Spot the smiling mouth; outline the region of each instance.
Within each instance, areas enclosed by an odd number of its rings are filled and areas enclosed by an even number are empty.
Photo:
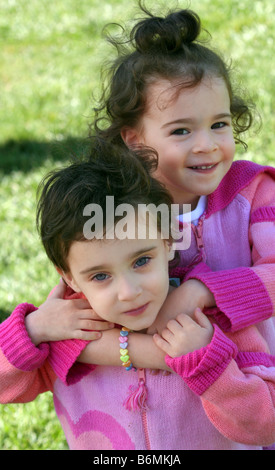
[[[187,167],[190,169],[198,172],[205,173],[211,172],[218,164],[217,162],[216,164],[206,165],[207,164],[201,165]]]
[[[218,164],[213,164],[211,165],[205,165],[193,166],[189,167],[189,168],[197,170],[197,169],[200,170],[209,170],[216,166]]]
[[[129,310],[130,311],[123,312],[123,314],[131,316],[137,316],[143,314],[146,309],[149,304],[149,302],[147,303],[142,306],[135,309]]]

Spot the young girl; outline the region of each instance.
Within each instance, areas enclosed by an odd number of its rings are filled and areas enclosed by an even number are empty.
[[[148,145],[158,152],[158,166],[155,176],[163,182],[173,197],[175,203],[189,203],[192,207],[192,242],[189,250],[182,252],[181,266],[194,267],[202,260],[211,268],[211,273],[197,274],[195,269],[191,276],[205,285],[214,296],[214,302],[220,312],[215,317],[223,329],[235,331],[243,327],[269,319],[274,314],[275,294],[275,183],[275,170],[246,161],[233,161],[235,153],[235,143],[242,143],[241,136],[252,124],[252,112],[246,101],[236,94],[231,82],[230,71],[218,54],[199,42],[200,20],[194,12],[184,10],[171,13],[166,18],[155,17],[144,9],[148,16],[135,25],[130,34],[131,51],[121,53],[112,68],[109,87],[103,96],[102,108],[107,114],[108,125],[100,130],[100,116],[96,121],[96,129],[99,134],[123,146]],[[160,332],[166,323],[168,315],[183,312],[189,314],[201,303],[199,286],[196,293],[186,283],[182,285],[169,296],[155,326]],[[267,339],[274,343],[274,324],[272,320],[261,324]]]
[[[76,296],[87,298],[101,318],[120,326],[105,332],[100,340],[91,342],[88,347],[95,348],[94,354],[108,355],[111,340],[116,339],[115,359],[121,363],[120,367],[78,365],[67,379],[67,384],[60,378],[76,352],[77,341],[47,344],[53,334],[50,330],[40,333],[36,326],[40,311],[30,304],[21,304],[0,327],[0,398],[2,403],[33,401],[38,394],[49,390],[53,392],[55,408],[71,449],[138,450],[224,449],[233,450],[259,449],[275,440],[274,381],[274,359],[270,355],[266,344],[256,327],[249,327],[235,334],[226,335],[197,308],[194,320],[187,315],[181,314],[169,322],[158,343],[166,356],[166,369],[175,372],[169,375],[149,375],[145,369],[135,369],[131,356],[136,347],[142,348],[142,355],[151,354],[150,335],[142,334],[154,322],[167,295],[169,286],[168,263],[173,256],[170,230],[167,239],[163,237],[161,215],[153,213],[152,221],[157,225],[156,236],[150,236],[150,222],[139,214],[139,205],[149,205],[149,220],[153,204],[171,206],[171,198],[162,185],[150,175],[152,161],[144,151],[138,156],[127,150],[103,144],[93,150],[93,156],[89,161],[80,162],[50,174],[45,180],[38,209],[40,233],[47,254]],[[91,237],[84,236],[84,227],[89,228],[91,212],[99,207],[102,211]],[[141,239],[136,235],[125,239],[125,222],[124,213],[126,206],[131,208],[127,218],[127,225],[135,234],[146,233]],[[105,199],[111,194],[114,198],[114,213],[109,212]],[[88,330],[92,326],[87,320],[84,326]],[[208,269],[202,263],[199,270]],[[131,329],[142,333],[131,333]]]
[[[130,50],[119,55],[111,70],[109,86],[105,91],[95,124],[96,133],[124,148],[145,145],[154,148],[158,154],[158,165],[155,175],[167,187],[176,204],[191,203],[191,226],[192,234],[190,248],[181,253],[180,271],[177,266],[170,274],[179,279],[181,285],[168,296],[154,324],[148,331],[161,333],[170,318],[180,313],[192,315],[196,307],[217,307],[206,313],[213,315],[216,321],[224,331],[236,331],[257,323],[270,348],[275,355],[275,327],[273,319],[275,299],[275,243],[275,170],[246,161],[233,161],[235,153],[235,143],[243,143],[242,134],[252,124],[252,112],[250,106],[235,91],[232,85],[230,71],[218,54],[199,42],[200,21],[197,15],[189,10],[176,11],[163,18],[155,17],[145,10],[148,17],[137,23],[130,34]],[[59,298],[50,299],[42,306],[41,315],[46,317],[57,307],[60,315],[66,316],[68,304],[61,300],[63,291],[61,286]],[[73,337],[81,338],[82,332],[75,332],[68,328],[64,338]],[[104,109],[108,124],[100,129],[101,113]],[[210,269],[202,273],[195,268],[203,261]],[[94,357],[85,354],[86,361],[94,363]],[[144,360],[140,352],[134,361]],[[74,313],[75,317],[81,316],[81,309]],[[185,215],[180,215],[181,221],[185,225]]]

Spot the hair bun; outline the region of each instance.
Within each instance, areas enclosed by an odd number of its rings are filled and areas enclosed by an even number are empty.
[[[160,51],[166,53],[176,52],[181,49],[183,45],[188,45],[194,41],[199,36],[201,29],[200,19],[196,13],[190,10],[181,10],[170,14],[163,18],[154,16],[144,9],[143,9],[150,17],[140,21],[133,29],[131,35],[131,40],[134,41],[136,49],[141,53],[154,52]]]

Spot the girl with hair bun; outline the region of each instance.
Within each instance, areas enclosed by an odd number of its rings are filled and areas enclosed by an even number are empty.
[[[109,83],[102,96],[102,105],[96,110],[95,129],[99,135],[122,146],[146,145],[153,148],[158,154],[158,167],[154,175],[168,188],[176,204],[191,204],[192,238],[190,249],[180,252],[181,268],[185,267],[185,282],[169,296],[154,327],[160,332],[166,326],[167,318],[181,312],[191,315],[197,305],[203,308],[206,304],[216,308],[215,319],[226,331],[233,331],[260,322],[274,355],[275,326],[272,318],[275,308],[275,243],[275,169],[246,161],[234,161],[236,144],[248,147],[242,136],[253,123],[255,107],[236,91],[232,84],[231,71],[219,54],[199,39],[202,31],[200,19],[196,13],[190,10],[181,10],[169,13],[166,17],[157,17],[141,6],[147,16],[136,24],[125,41],[129,48],[120,50],[123,42],[110,39],[117,47],[119,53],[110,70]],[[211,270],[203,274],[196,273],[196,266],[202,262]]]
[[[16,316],[16,312],[28,309],[30,304],[19,306],[3,328],[21,340],[25,338],[32,357],[22,366],[26,356],[19,357],[17,343],[10,341],[13,354],[8,355],[6,337],[2,343],[2,365],[6,371],[4,397],[13,396],[16,379],[20,385],[16,399],[23,401],[52,386],[55,397],[55,405],[73,448],[83,449],[188,450],[261,450],[275,441],[275,343],[274,307],[275,303],[275,193],[274,188],[275,170],[246,161],[233,161],[236,143],[247,147],[242,135],[253,123],[253,106],[237,93],[232,85],[230,70],[218,54],[200,41],[201,25],[198,15],[189,9],[169,13],[166,17],[155,17],[142,5],[146,18],[139,21],[133,28],[125,42],[108,38],[118,49],[118,56],[110,70],[109,83],[102,96],[93,127],[99,137],[123,150],[148,147],[158,154],[158,165],[153,174],[168,190],[176,205],[190,204],[190,214],[179,214],[180,225],[190,224],[191,237],[190,246],[179,253],[180,261],[170,266],[170,276],[179,284],[167,297],[152,326],[143,333],[123,332],[116,327],[103,331],[99,340],[93,341],[95,332],[83,331],[77,334],[65,325],[66,309],[74,310],[74,319],[81,318],[84,308],[68,303],[79,300],[79,291],[68,294],[65,286],[59,285],[54,294],[35,313],[41,324],[51,320],[46,344],[39,345],[24,333],[24,318]],[[124,341],[124,334],[132,366],[129,371],[110,366],[120,366],[118,343]],[[212,336],[199,347],[194,347],[199,322],[195,312],[201,311],[201,330],[212,327]],[[123,392],[127,383],[138,384],[138,388],[130,387],[130,395],[123,408]],[[59,338],[50,336],[59,326],[59,332],[63,321],[65,332]],[[148,373],[148,369],[160,369],[172,372],[168,375]],[[95,319],[86,305],[86,320]],[[174,347],[179,344],[181,353]]]

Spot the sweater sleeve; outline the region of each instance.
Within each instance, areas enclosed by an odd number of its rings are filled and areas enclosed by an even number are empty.
[[[275,180],[268,175],[262,174],[249,186],[242,191],[243,196],[250,200],[251,208],[249,235],[249,241],[251,248],[251,266],[213,272],[195,272],[190,274],[188,278],[196,278],[205,284],[214,295],[219,312],[215,318],[224,331],[236,331],[244,327],[266,320],[275,314],[275,227]]]
[[[24,320],[26,314],[30,313],[36,309],[33,305],[25,303],[17,306],[11,316],[0,325],[0,403],[27,402],[34,400],[38,394],[51,390],[56,377],[47,362],[49,347],[47,344],[41,344],[37,347],[33,345],[26,331]]]
[[[83,377],[95,369],[95,365],[76,362],[79,356],[90,342],[88,341],[73,339],[69,339],[67,340],[50,342],[49,362],[53,370],[61,381],[67,385],[70,385],[79,381]],[[82,294],[74,292],[68,285],[63,299],[77,299],[82,298]]]
[[[263,352],[242,352],[238,351],[236,344],[222,332],[216,325],[215,330],[211,343],[207,347],[181,357],[173,359],[167,356],[166,361],[169,367],[177,373],[196,394],[200,396],[207,416],[216,428],[229,439],[251,445],[270,446],[275,440],[275,357]]]
[[[60,341],[50,343],[49,363],[57,376],[61,381],[67,385],[70,385],[77,382],[94,370],[96,366],[92,364],[88,364],[77,362],[79,356],[89,343],[88,341],[72,339]]]
[[[214,272],[202,273],[197,272],[191,273],[188,278],[193,278],[199,280],[206,285],[213,294],[216,302],[217,308],[212,310],[208,309],[205,313],[213,315],[220,326],[225,331],[237,331],[247,326],[255,324],[265,320],[272,316],[275,303],[275,298],[271,299],[263,281],[263,271],[265,271],[268,277],[273,274],[275,279],[275,264],[269,264],[257,269],[242,267],[233,269]]]
[[[30,371],[42,366],[49,354],[49,345],[46,343],[41,343],[36,347],[32,342],[27,332],[25,325],[25,316],[28,314],[38,309],[31,304],[24,303],[18,305],[13,312],[0,326],[0,346],[8,361],[17,368],[24,371]]]

